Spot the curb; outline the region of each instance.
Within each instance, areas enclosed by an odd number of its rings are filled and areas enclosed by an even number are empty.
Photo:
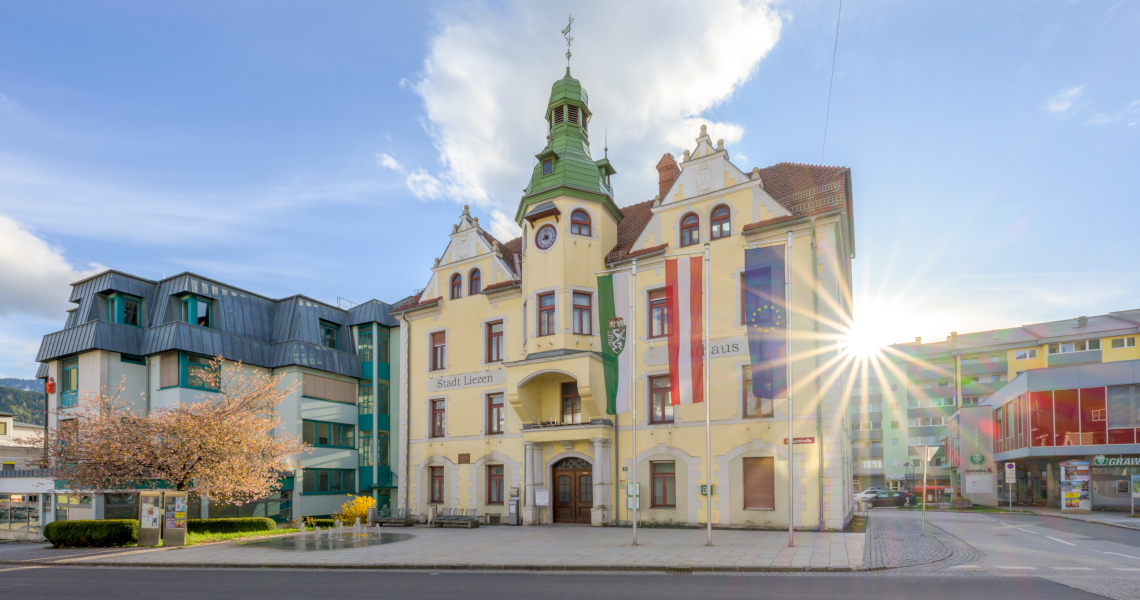
[[[1064,519],[1093,524],[1100,524],[1132,531],[1140,531],[1140,525],[1134,527],[1116,523],[1102,521],[1083,519],[1061,514],[1039,513],[1029,511],[1036,516],[1060,518]]]
[[[287,563],[261,564],[183,563],[178,564],[106,562],[71,562],[53,563],[26,561],[0,561],[1,566],[74,567],[159,568],[192,569],[273,569],[424,571],[504,571],[559,572],[585,571],[590,572],[644,572],[668,574],[739,573],[807,573],[880,571],[890,569],[886,566],[870,567],[800,567],[782,566],[760,567],[721,566],[676,566],[666,565],[658,566],[636,565],[621,566],[607,565],[496,565],[462,564],[440,565],[401,564],[349,565],[322,565]]]

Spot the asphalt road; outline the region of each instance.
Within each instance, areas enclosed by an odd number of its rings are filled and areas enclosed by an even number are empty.
[[[222,570],[16,567],[0,570],[0,598],[80,598],[91,600],[225,598],[262,599],[346,597],[350,598],[499,600],[505,597],[554,599],[629,600],[638,598],[700,600],[743,599],[786,600],[882,600],[886,599],[959,600],[963,598],[1000,598],[1004,600],[1085,600],[1099,597],[1040,578],[965,578],[845,576],[601,574],[485,573],[241,569]]]

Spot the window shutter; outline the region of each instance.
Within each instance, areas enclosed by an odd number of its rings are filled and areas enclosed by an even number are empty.
[[[170,352],[160,355],[160,387],[174,387],[179,385],[179,357],[177,352]]]
[[[664,300],[666,297],[666,289],[663,288],[661,289],[652,290],[648,292],[648,300],[651,302],[657,300]]]
[[[563,123],[564,119],[563,111],[563,107],[560,106],[554,110],[553,115],[554,113],[554,124],[557,125]]]
[[[774,478],[774,457],[759,457],[751,458],[745,457],[743,461],[744,509],[775,509]]]
[[[576,125],[580,124],[579,119],[579,111],[578,107],[574,106],[568,106],[569,116],[569,122]]]
[[[357,387],[356,383],[310,374],[304,374],[302,382],[302,396],[349,404],[357,404]]]

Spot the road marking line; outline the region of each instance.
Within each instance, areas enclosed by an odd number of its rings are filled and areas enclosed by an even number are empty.
[[[4,572],[20,570],[43,568],[38,566],[22,566],[18,567],[15,567],[0,569],[0,572]]]
[[[1112,568],[1112,570],[1123,571],[1132,571],[1130,572],[1140,571],[1140,569],[1136,568]]]
[[[1140,560],[1140,557],[1133,556],[1112,552],[1104,552],[1105,554],[1109,554],[1124,557]]]
[[[1059,570],[1079,570],[1090,571],[1094,569],[1085,567],[1053,567],[1054,569]]]
[[[1021,531],[1028,533],[1035,534],[1036,536],[1036,533],[1029,530],[1027,530],[1023,528],[1017,528]]]
[[[983,568],[977,565],[959,565],[955,566],[949,567],[951,569],[979,569]]]
[[[1072,546],[1076,546],[1076,544],[1063,540],[1050,536],[1044,536],[1055,541]]]
[[[1021,570],[1036,570],[1036,567],[1020,566],[997,566],[996,568],[1000,569]]]

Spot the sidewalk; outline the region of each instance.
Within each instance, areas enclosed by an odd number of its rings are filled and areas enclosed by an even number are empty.
[[[1103,524],[1129,529],[1140,530],[1140,518],[1130,518],[1127,513],[1100,511],[1089,514],[1075,514],[1067,513],[1057,508],[1030,506],[1014,506],[1015,510],[1029,510],[1041,516],[1050,516]]]
[[[754,571],[846,571],[863,569],[865,534],[796,532],[797,547],[786,547],[787,533],[782,531],[714,530],[714,546],[705,546],[706,531],[687,529],[638,529],[639,546],[631,546],[630,528],[596,528],[585,526],[501,527],[456,530],[419,527],[397,531],[414,535],[412,539],[384,545],[337,550],[303,551],[264,548],[231,542],[172,549],[124,549],[54,550],[45,545],[17,544],[0,545],[0,564],[36,564],[106,566],[255,567],[290,568],[563,570],[694,571],[747,572]]]

